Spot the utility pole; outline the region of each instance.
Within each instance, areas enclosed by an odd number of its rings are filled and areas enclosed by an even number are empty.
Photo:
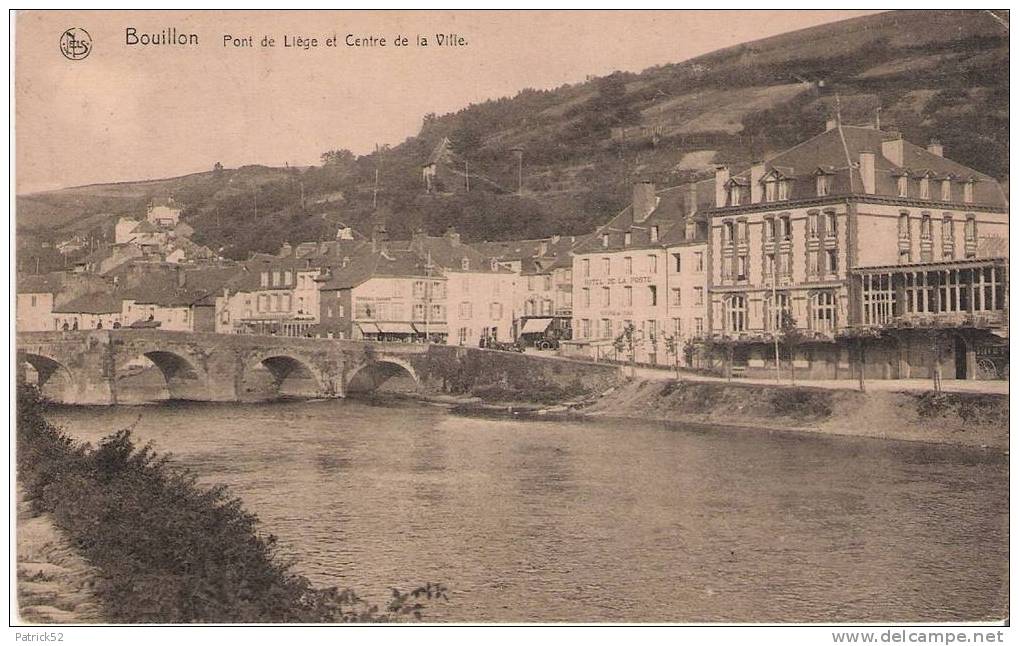
[[[379,170],[377,167],[375,170],[373,192],[373,210],[377,209],[377,200],[379,177]]]
[[[519,147],[515,147],[510,150],[515,154],[518,164],[518,195],[522,194],[522,166],[523,148]]]
[[[373,195],[373,210],[377,209],[377,197],[379,185],[379,171],[381,156],[381,149],[378,143],[375,146],[375,156],[376,166],[374,178]]]
[[[775,377],[777,382],[780,381],[780,360],[778,330],[778,322],[774,311],[772,313],[772,319],[774,346],[775,368]],[[777,283],[778,255],[776,252],[772,267],[772,310],[776,309],[777,305]]]
[[[426,273],[427,279],[425,285],[425,290],[424,294],[425,298],[425,343],[430,344],[429,322],[432,290],[431,273],[431,266],[432,266],[430,249],[427,253],[426,266]]]

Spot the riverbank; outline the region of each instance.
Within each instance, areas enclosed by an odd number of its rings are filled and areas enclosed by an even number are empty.
[[[19,488],[17,503],[17,594],[19,619],[27,623],[50,624],[87,624],[104,622],[99,601],[92,590],[95,580],[95,571],[73,548],[66,535],[58,529],[49,515],[34,512]]]
[[[18,386],[16,451],[19,494],[18,591],[22,618],[44,624],[107,621],[111,623],[305,623],[384,622],[419,619],[426,600],[445,597],[445,587],[429,583],[404,594],[395,591],[386,606],[366,602],[349,589],[313,587],[307,579],[293,572],[293,563],[278,556],[276,537],[260,531],[259,520],[222,486],[202,487],[193,474],[172,464],[169,457],[158,455],[150,446],[135,444],[131,428],[114,432],[93,445],[76,441],[45,419],[47,405],[32,387]]]
[[[547,414],[613,419],[636,419],[852,436],[970,446],[1007,450],[1009,409],[1008,396],[969,393],[865,392],[793,386],[634,379],[610,390],[595,399],[575,406],[546,409]]]

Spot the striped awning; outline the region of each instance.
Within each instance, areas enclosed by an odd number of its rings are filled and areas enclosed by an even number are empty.
[[[533,318],[526,320],[520,334],[544,333],[552,323],[552,318]]]
[[[379,327],[373,323],[359,322],[355,324],[360,328],[362,334],[376,334],[380,333]]]
[[[410,323],[402,322],[381,322],[376,325],[381,333],[394,334],[416,334],[417,330]]]

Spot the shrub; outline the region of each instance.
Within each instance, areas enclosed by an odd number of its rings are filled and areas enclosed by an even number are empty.
[[[193,474],[172,466],[167,457],[157,455],[149,445],[137,447],[128,428],[104,438],[97,447],[75,443],[43,417],[44,404],[32,387],[18,387],[17,469],[26,497],[38,511],[48,512],[98,572],[95,590],[108,621],[130,623],[215,622],[219,623],[393,621],[419,617],[426,601],[446,598],[446,588],[433,583],[405,593],[396,590],[385,608],[369,604],[352,591],[335,588],[316,589],[278,556],[276,537],[258,532],[258,519],[223,487],[199,487]]]
[[[771,406],[776,414],[801,419],[825,419],[831,416],[832,412],[831,393],[826,391],[796,388],[798,389],[776,389],[771,395]]]

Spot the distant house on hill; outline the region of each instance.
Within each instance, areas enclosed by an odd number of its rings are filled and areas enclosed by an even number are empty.
[[[160,200],[154,200],[148,207],[146,219],[153,224],[161,227],[170,228],[176,227],[180,220],[182,209],[173,198],[168,197]]]
[[[450,162],[451,158],[450,142],[447,137],[443,137],[433,150],[425,162],[422,167],[422,179],[426,192],[430,193],[437,192],[442,192],[444,189],[443,184],[439,177],[439,165]]]

